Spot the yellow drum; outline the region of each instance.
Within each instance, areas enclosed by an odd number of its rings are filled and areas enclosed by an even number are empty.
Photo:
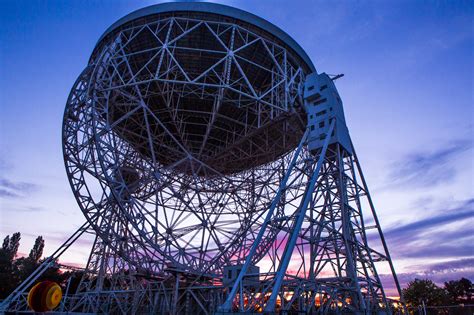
[[[62,292],[61,288],[57,283],[50,281],[43,281],[36,284],[29,292],[27,300],[29,306],[33,311],[38,312],[43,312],[52,310],[58,306],[62,298]]]

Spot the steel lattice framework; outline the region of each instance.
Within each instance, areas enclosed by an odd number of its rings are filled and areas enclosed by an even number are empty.
[[[297,89],[304,72],[288,63],[285,49],[233,24],[207,22],[185,18],[172,17],[148,24],[131,27],[117,33],[76,83],[68,103],[64,128],[66,166],[74,189],[87,217],[100,217],[102,221],[90,220],[101,235],[112,240],[123,239],[121,252],[135,262],[145,263],[144,269],[160,271],[165,260],[183,268],[219,272],[224,265],[235,264],[242,260],[265,211],[278,185],[280,170],[285,168],[285,155],[300,139],[305,125],[301,115],[296,112],[289,113],[288,106],[296,102]],[[248,54],[253,54],[264,46],[260,64],[247,62]],[[199,47],[192,47],[203,32],[209,32]],[[193,58],[197,54],[207,62],[199,68]],[[112,227],[122,216],[129,226]],[[257,78],[252,85],[246,74]],[[105,218],[111,218],[111,223],[103,225]],[[101,195],[94,196],[91,192],[102,191]],[[111,197],[116,205],[110,209]]]
[[[153,6],[131,14],[113,25],[100,39],[86,67],[72,88],[65,110],[63,126],[63,145],[66,170],[72,189],[87,222],[29,279],[30,283],[84,232],[92,232],[96,237],[84,275],[77,291],[62,304],[62,310],[95,313],[212,313],[276,311],[315,313],[392,313],[392,308],[375,265],[378,261],[387,263],[400,292],[397,279],[366,183],[346,127],[340,98],[332,81],[326,74],[317,74],[310,60],[298,45],[275,26],[243,11],[219,5],[199,3],[177,3]],[[22,295],[26,284],[15,292],[2,306],[20,310],[25,307]],[[369,246],[367,230],[375,228],[379,249]],[[367,215],[374,225],[366,227]]]

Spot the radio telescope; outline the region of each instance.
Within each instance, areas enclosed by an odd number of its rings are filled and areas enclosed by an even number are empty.
[[[155,5],[133,12],[113,24],[98,41],[87,65],[73,86],[66,104],[63,126],[63,150],[67,174],[75,197],[87,220],[80,233],[92,230],[96,238],[81,284],[66,306],[71,311],[98,313],[204,313],[300,311],[310,313],[364,312],[391,313],[391,305],[376,269],[377,261],[387,264],[399,291],[399,287],[387,247],[345,121],[341,99],[334,84],[335,77],[318,72],[304,50],[288,35],[271,23],[247,12],[218,4],[177,2]],[[365,215],[373,220],[381,250],[369,246]]]

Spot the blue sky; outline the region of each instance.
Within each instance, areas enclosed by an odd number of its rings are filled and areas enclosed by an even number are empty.
[[[237,7],[263,17],[289,33],[307,52],[320,72],[346,74],[336,82],[344,104],[348,125],[392,252],[397,270],[403,282],[418,277],[426,276],[439,282],[466,276],[474,280],[474,231],[473,110],[474,5],[472,1],[257,1],[231,0],[218,2]],[[2,1],[0,8],[0,238],[17,231],[22,232],[21,252],[28,252],[38,234],[46,238],[46,254],[50,253],[85,220],[72,195],[64,170],[60,136],[63,110],[70,88],[85,65],[97,40],[105,29],[118,19],[132,11],[160,1]],[[63,257],[66,262],[85,263],[88,250],[85,240],[73,248]]]

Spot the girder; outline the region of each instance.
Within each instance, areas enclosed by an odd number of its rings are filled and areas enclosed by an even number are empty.
[[[196,10],[211,4],[175,4],[189,6],[189,11],[152,10],[151,14],[128,17],[107,32],[98,43],[87,66],[73,86],[66,105],[63,124],[63,151],[67,175],[76,200],[88,222],[70,238],[75,241],[86,229],[96,237],[77,292],[69,292],[60,309],[65,312],[131,314],[204,314],[238,312],[270,312],[318,314],[362,313],[392,314],[392,302],[387,296],[378,269],[380,265],[388,265],[399,292],[400,288],[375,210],[345,122],[341,100],[332,79],[324,73],[318,74],[302,50],[280,30],[253,17],[219,6],[228,15]],[[20,311],[26,307],[24,290],[50,265],[50,257],[31,278],[2,303],[2,307]],[[73,241],[67,241],[57,253],[62,253]],[[381,246],[375,247],[369,239],[370,234]]]

